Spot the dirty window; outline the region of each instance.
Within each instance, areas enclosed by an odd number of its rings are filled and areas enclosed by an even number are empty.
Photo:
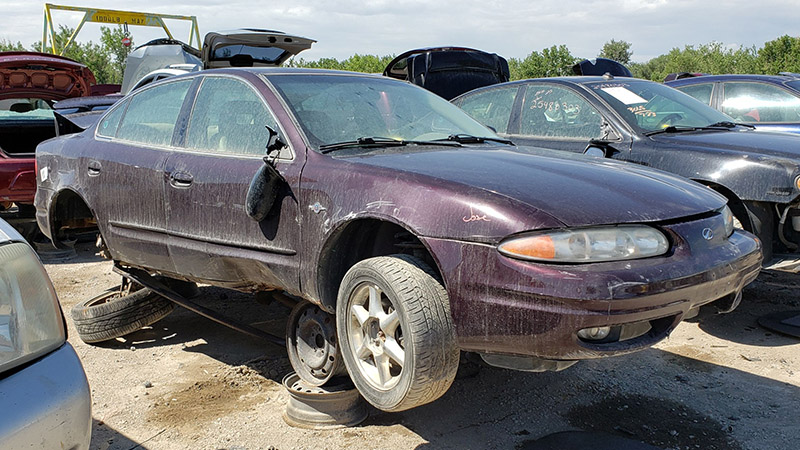
[[[711,99],[713,87],[713,84],[709,83],[699,84],[694,85],[682,86],[678,87],[677,89],[691,96],[707,105],[711,105]]]
[[[458,104],[465,112],[478,121],[492,128],[500,133],[506,133],[518,87],[514,86],[512,87],[493,89],[468,96],[460,100]]]
[[[219,77],[206,77],[201,86],[190,120],[187,141],[187,148],[222,153],[245,154],[262,156],[266,154],[266,147],[269,137],[267,126],[277,131],[278,125],[256,92],[243,82],[235,79]]]
[[[134,95],[131,100],[117,132],[117,138],[153,145],[167,145],[171,144],[174,128],[185,96],[193,80],[188,80],[169,83],[144,90]]]
[[[553,85],[539,84],[531,84],[527,86],[520,119],[520,134],[525,135],[562,138],[585,139],[599,138],[602,134],[601,125],[603,121],[599,112],[584,99],[571,90]]]
[[[724,100],[722,104],[722,111],[737,120],[748,123],[767,122],[795,122],[800,121],[800,98],[776,86],[759,83],[737,82],[724,83]]]
[[[115,137],[119,123],[125,111],[128,102],[126,101],[120,104],[102,118],[97,129],[97,133],[99,136],[110,137]]]

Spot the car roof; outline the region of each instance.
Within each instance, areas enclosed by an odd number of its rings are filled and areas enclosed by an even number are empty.
[[[679,85],[705,83],[723,81],[758,81],[777,84],[782,84],[787,81],[798,80],[800,78],[789,75],[772,75],[750,74],[723,74],[719,75],[704,75],[695,77],[681,78],[683,79],[669,81],[664,84],[671,85]]]

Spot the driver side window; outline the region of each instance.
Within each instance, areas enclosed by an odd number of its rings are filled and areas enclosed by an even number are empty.
[[[467,97],[458,102],[458,106],[474,119],[483,124],[492,128],[499,133],[507,133],[509,121],[518,89],[517,85],[512,87],[493,89],[478,93]]]
[[[205,77],[198,93],[189,124],[186,144],[188,148],[215,153],[265,156],[269,137],[267,126],[279,132],[277,122],[257,94],[246,84],[236,79],[221,77]],[[289,149],[283,149],[281,156],[282,158]]]
[[[601,137],[603,120],[601,114],[583,98],[571,90],[553,85],[537,84],[528,84],[520,116],[520,129],[519,134],[529,136],[587,140]]]

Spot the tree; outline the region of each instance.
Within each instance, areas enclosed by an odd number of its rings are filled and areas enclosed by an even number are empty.
[[[629,65],[633,52],[630,50],[632,45],[625,41],[611,39],[611,40],[605,43],[597,57],[607,58],[614,60],[624,65]]]
[[[577,62],[578,58],[574,57],[565,45],[554,46],[544,49],[540,52],[534,51],[521,61],[512,57],[509,61],[509,67],[512,80],[543,77],[565,76],[572,75],[571,67]]]
[[[26,51],[25,47],[20,42],[14,43],[12,41],[8,41],[4,39],[0,39],[0,51]]]
[[[134,47],[134,40],[120,25],[115,28],[110,28],[103,26],[101,29],[101,42],[104,54],[109,60],[110,64],[109,69],[111,83],[121,83],[123,76],[127,57]],[[122,40],[127,37],[130,41],[129,47],[122,44]]]
[[[662,82],[669,73],[689,72],[696,72],[717,74],[736,73],[755,73],[757,66],[756,56],[758,52],[755,47],[749,47],[727,48],[717,41],[696,47],[688,45],[682,49],[674,48],[666,54],[652,59],[646,63],[631,66],[634,76]]]
[[[770,74],[776,74],[783,71],[796,72],[800,72],[800,38],[785,35],[773,40],[765,43],[763,48],[758,51],[757,62],[757,68],[761,73]]]

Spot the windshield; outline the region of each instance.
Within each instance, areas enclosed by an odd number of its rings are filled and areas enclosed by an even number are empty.
[[[229,45],[215,49],[211,60],[229,60],[238,55],[245,55],[251,57],[254,62],[273,64],[277,63],[287,53],[286,50],[276,47],[253,46],[241,44]]]
[[[453,135],[467,135],[492,139],[499,139],[494,133],[445,100],[421,88],[399,81],[387,78],[345,75],[293,74],[268,77],[288,105],[312,145],[317,147],[369,137],[377,137],[407,141],[427,141],[447,138]]]
[[[53,111],[51,105],[45,100],[33,98],[16,98],[12,99],[6,99],[0,100],[0,120],[34,120],[53,119]]]
[[[635,129],[645,133],[662,130],[668,126],[683,127],[704,127],[721,122],[734,120],[730,117],[673,88],[652,82],[632,80],[618,81],[586,83],[587,87],[607,102],[627,122]]]

